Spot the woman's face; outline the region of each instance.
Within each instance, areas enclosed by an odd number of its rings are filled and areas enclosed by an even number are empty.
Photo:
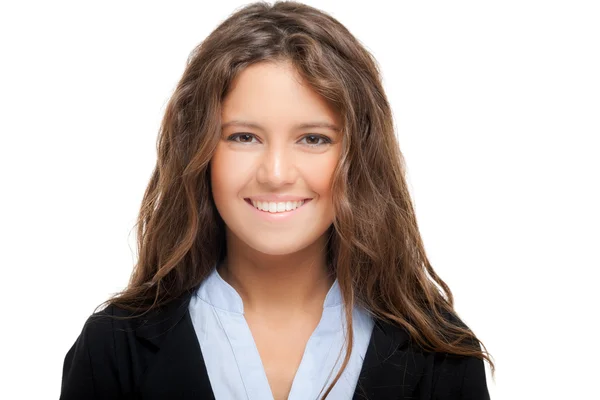
[[[234,79],[229,93],[222,103],[222,127],[221,138],[211,162],[212,193],[217,208],[226,225],[229,246],[244,245],[262,253],[272,255],[291,254],[312,245],[325,247],[326,233],[333,220],[331,188],[333,173],[341,153],[342,136],[339,116],[315,91],[300,82],[300,78],[290,64],[259,63],[247,67]]]

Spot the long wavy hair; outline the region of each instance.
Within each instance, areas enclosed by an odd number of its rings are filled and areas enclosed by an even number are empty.
[[[330,15],[302,3],[284,1],[274,3],[256,2],[236,10],[190,53],[184,73],[167,105],[157,141],[157,162],[144,195],[137,223],[138,259],[127,287],[105,302],[127,310],[148,312],[196,289],[226,253],[225,226],[212,199],[210,177],[210,161],[219,140],[221,128],[221,105],[233,79],[245,68],[257,62],[290,62],[309,85],[340,113],[343,121],[343,149],[332,182],[334,218],[330,231],[327,254],[343,295],[347,325],[345,355],[341,368],[322,397],[328,395],[348,363],[353,342],[352,307],[359,303],[376,318],[405,329],[413,341],[425,350],[487,359],[494,374],[495,367],[484,345],[455,314],[451,290],[435,272],[426,255],[406,181],[404,162],[395,134],[391,109],[383,89],[377,61],[344,26]]]

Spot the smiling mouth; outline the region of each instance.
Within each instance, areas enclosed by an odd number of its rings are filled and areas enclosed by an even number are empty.
[[[290,212],[298,209],[313,199],[306,199],[299,201],[277,202],[268,202],[254,201],[248,198],[243,199],[250,205],[260,211],[273,214],[278,214]]]

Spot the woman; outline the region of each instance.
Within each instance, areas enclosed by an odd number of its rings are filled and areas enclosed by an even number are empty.
[[[483,360],[492,361],[475,335],[455,314],[451,291],[434,271],[425,254],[408,191],[389,106],[374,59],[338,21],[314,8],[292,2],[250,4],[227,19],[194,51],[164,115],[158,145],[158,161],[144,198],[138,222],[139,259],[127,288],[109,300],[106,308],[90,317],[64,361],[61,399],[330,399],[488,399]]]

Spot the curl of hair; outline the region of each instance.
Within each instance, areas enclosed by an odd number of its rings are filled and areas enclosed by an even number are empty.
[[[346,307],[347,334],[346,351],[342,367],[323,395],[327,396],[349,361],[353,341],[351,311],[355,303],[363,305],[375,318],[405,328],[413,342],[425,350],[476,357],[487,360],[494,374],[494,365],[484,345],[455,314],[451,290],[434,270],[426,255],[405,178],[404,161],[395,135],[391,110],[382,86],[379,68],[374,58],[346,28],[329,14],[300,3],[285,1],[272,4],[257,2],[236,10],[190,53],[184,73],[167,105],[157,141],[157,162],[144,195],[137,223],[138,259],[127,287],[103,303],[143,314],[197,288],[226,253],[225,227],[211,196],[210,161],[220,137],[221,104],[236,76],[246,67],[259,62],[287,62],[292,64],[303,79],[342,116],[344,134],[342,155],[336,168],[332,186],[335,215],[328,245],[328,259],[337,277]]]

